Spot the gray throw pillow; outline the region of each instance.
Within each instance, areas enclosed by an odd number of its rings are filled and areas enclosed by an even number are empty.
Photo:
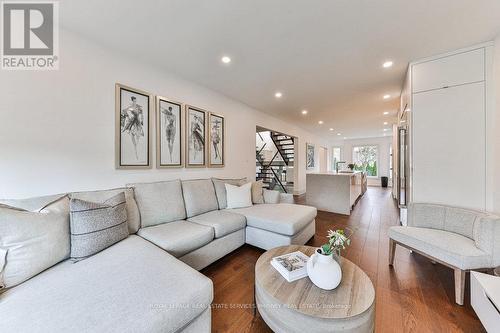
[[[125,194],[122,192],[101,203],[90,202],[78,199],[71,199],[70,206],[71,258],[77,260],[84,259],[99,252],[121,240],[125,239],[129,235],[128,231],[127,216]]]
[[[252,200],[253,204],[262,204],[264,203],[263,190],[263,180],[258,180],[260,181],[256,181],[252,182],[251,193],[252,191]]]

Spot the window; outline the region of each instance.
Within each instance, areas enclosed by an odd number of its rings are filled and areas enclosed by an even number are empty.
[[[368,145],[366,146],[357,146],[353,147],[353,162],[355,165],[354,170],[358,171],[362,171],[366,172],[367,176],[372,177],[378,177],[378,147],[374,145]]]
[[[332,147],[332,158],[331,169],[334,171],[338,171],[337,168],[337,162],[341,161],[341,147]]]

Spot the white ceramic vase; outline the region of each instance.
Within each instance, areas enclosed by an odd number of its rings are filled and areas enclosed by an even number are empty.
[[[310,258],[307,263],[307,269],[308,275],[311,281],[318,287],[325,290],[331,290],[336,288],[340,284],[342,277],[342,273],[341,268],[338,262],[334,259],[332,255],[325,255],[316,251]]]

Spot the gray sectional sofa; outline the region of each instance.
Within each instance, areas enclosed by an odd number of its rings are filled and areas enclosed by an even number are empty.
[[[290,202],[290,198],[267,192],[263,196],[262,203],[239,209],[226,209],[226,201],[224,183],[243,183],[239,180],[202,179],[130,184],[126,188],[101,191],[82,192],[17,201],[1,201],[0,214],[11,214],[12,206],[32,212],[66,214],[69,223],[69,202],[71,198],[102,202],[121,192],[125,192],[128,230],[130,234],[127,238],[86,259],[76,262],[69,259],[69,237],[46,251],[68,252],[63,260],[48,268],[43,269],[29,266],[37,274],[23,282],[0,291],[0,332],[49,332],[72,331],[105,332],[209,332],[211,328],[211,303],[213,299],[213,286],[211,280],[198,271],[246,243],[265,249],[288,244],[303,244],[314,235],[316,208],[276,202],[276,198]],[[0,259],[1,274],[7,281],[11,274],[6,267],[9,251],[1,251],[8,239],[0,236],[0,256],[4,253],[5,257]]]

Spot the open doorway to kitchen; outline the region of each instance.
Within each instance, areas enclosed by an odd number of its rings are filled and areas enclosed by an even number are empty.
[[[256,131],[256,179],[263,181],[265,188],[276,190],[285,193],[293,193],[295,182],[294,180],[296,176],[294,171],[295,155],[295,138],[289,135],[257,126]]]

